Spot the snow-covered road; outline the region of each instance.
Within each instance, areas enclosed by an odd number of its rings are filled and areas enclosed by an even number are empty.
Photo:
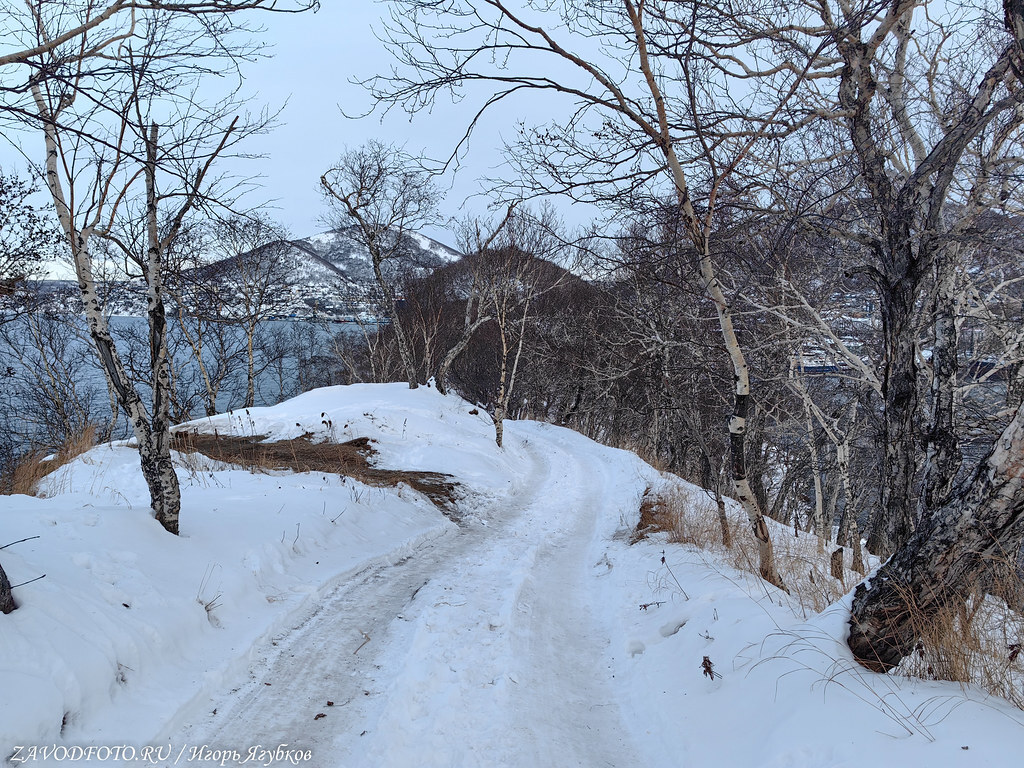
[[[519,441],[530,460],[529,470],[493,509],[480,510],[453,534],[423,544],[395,561],[379,560],[338,586],[300,623],[259,649],[245,686],[224,691],[200,712],[191,712],[186,725],[163,734],[170,743],[245,751],[254,745],[312,750],[316,766],[634,766],[637,754],[609,682],[612,672],[607,628],[599,624],[603,611],[594,610],[598,582],[609,566],[602,561],[596,522],[609,506],[635,499],[635,490],[622,487],[622,462],[603,461],[601,453],[580,450],[573,435],[563,430],[531,430],[527,439],[511,425],[506,440]]]
[[[800,768],[1017,766],[1024,722],[1019,711],[975,688],[867,673],[852,660],[845,642],[849,595],[821,612],[737,569],[724,556],[657,536],[629,544],[645,488],[674,500],[690,532],[718,522],[707,492],[644,464],[635,454],[605,447],[569,430],[537,422],[506,422],[506,448],[495,447],[491,419],[472,403],[428,389],[392,384],[326,388],[274,406],[200,420],[182,428],[287,441],[310,433],[334,442],[370,437],[379,467],[451,474],[463,490],[460,526],[445,519],[429,501],[406,488],[380,488],[321,472],[259,472],[180,455],[178,471],[184,482],[182,536],[170,537],[151,519],[136,452],[124,445],[98,446],[46,479],[38,498],[7,496],[3,507],[4,561],[22,606],[0,622],[0,759],[8,765],[63,766],[98,748],[101,763],[145,765],[206,765],[281,765],[301,750],[308,768],[564,768],[679,768]],[[814,543],[773,523],[775,542],[802,568]],[[171,757],[155,761],[132,758],[155,746]],[[102,757],[120,744],[129,752],[122,760]],[[726,513],[740,521],[743,512],[730,502]]]

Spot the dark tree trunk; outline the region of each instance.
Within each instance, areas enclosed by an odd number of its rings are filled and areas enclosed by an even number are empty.
[[[170,449],[169,417],[167,411],[167,391],[169,380],[165,349],[157,354],[163,354],[164,361],[154,372],[154,412],[152,423],[138,392],[127,376],[102,313],[89,311],[91,304],[86,302],[91,337],[99,354],[103,371],[131,425],[138,444],[142,471],[151,495],[152,509],[155,517],[168,532],[177,535],[180,506],[180,487],[171,462]],[[158,319],[150,318],[150,322],[162,323],[162,313]],[[157,332],[153,338],[163,338],[163,332]]]
[[[156,519],[167,531],[175,535],[179,534],[180,488],[171,458],[170,447],[170,399],[172,388],[171,372],[167,346],[166,314],[163,297],[163,258],[164,246],[159,237],[156,182],[158,125],[152,124],[147,145],[146,179],[148,244],[145,272],[148,291],[147,312],[150,348],[150,369],[152,373],[152,412],[148,419],[141,403],[129,411],[138,441],[142,471],[150,491],[152,508]]]
[[[844,575],[844,564],[843,560],[844,548],[840,546],[831,553],[830,560],[830,568],[832,577],[842,582]]]
[[[382,266],[382,258],[377,250],[380,246],[372,242],[371,254],[373,269],[378,286],[384,297],[391,316],[391,328],[395,334],[401,361],[410,389],[416,389],[418,385],[416,370],[412,348],[401,322],[398,304],[394,291],[384,276]]]
[[[492,318],[486,317],[469,324],[465,328],[463,334],[453,347],[447,351],[437,369],[434,381],[440,394],[448,394],[448,378],[451,369],[457,359],[469,345],[477,329]]]
[[[148,440],[139,442],[141,468],[149,490],[155,519],[170,533],[178,536],[181,500],[180,487],[171,457],[169,443],[169,432],[165,439],[158,440],[151,436]]]
[[[915,303],[918,295],[917,280],[906,277],[894,282],[889,291],[879,291],[883,307],[883,330],[885,353],[884,376],[882,386],[884,408],[883,431],[885,446],[883,469],[882,498],[869,525],[868,549],[875,554],[885,556],[906,543],[915,528],[916,497],[914,493],[917,447],[915,422],[918,415],[917,372],[915,356]]]
[[[6,574],[0,564],[0,614],[8,614],[15,610],[17,606],[14,600],[11,589],[11,584]]]
[[[1024,408],[1018,411],[968,485],[925,519],[905,546],[901,547],[874,577],[858,586],[853,599],[848,644],[858,662],[875,671],[886,672],[914,649],[920,622],[930,620],[941,608],[961,603],[984,582],[988,574],[1018,552],[1024,533]]]

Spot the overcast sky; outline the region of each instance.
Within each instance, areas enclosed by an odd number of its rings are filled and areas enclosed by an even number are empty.
[[[390,71],[393,59],[375,35],[389,6],[386,2],[327,0],[316,13],[267,14],[254,20],[265,27],[268,58],[244,66],[245,92],[252,96],[251,110],[281,110],[276,128],[268,135],[249,138],[238,151],[264,156],[258,160],[222,160],[219,168],[239,176],[261,176],[261,186],[248,201],[249,206],[271,201],[270,215],[288,228],[293,237],[305,237],[328,228],[323,219],[326,207],[319,189],[319,178],[346,149],[355,149],[371,138],[405,146],[407,152],[445,161],[464,132],[473,107],[440,103],[430,112],[411,117],[397,109],[382,117],[363,88],[350,82]],[[509,137],[523,114],[539,114],[539,123],[551,117],[553,105],[542,106],[543,95],[532,94],[529,100],[502,102],[478,124],[458,174],[444,179],[441,185],[447,194],[441,211],[448,220],[470,213],[486,214],[487,199],[481,195],[480,177],[505,175],[502,156],[503,136]],[[8,137],[21,145],[23,153],[35,163],[43,161],[42,140],[32,131]],[[0,167],[24,175],[26,163],[11,146],[0,143]],[[438,227],[423,232],[454,247],[455,239],[448,228]],[[571,226],[585,223],[578,210]],[[371,114],[358,120],[344,116],[349,115]]]
[[[403,112],[394,111],[382,119],[377,112],[361,119],[346,119],[341,110],[353,115],[366,113],[373,105],[363,89],[348,82],[391,70],[391,57],[373,34],[387,5],[363,0],[359,2],[327,2],[315,13],[266,17],[266,39],[273,42],[273,57],[246,67],[246,85],[259,101],[275,109],[286,103],[277,128],[268,136],[254,138],[247,148],[267,157],[241,167],[262,174],[266,198],[277,198],[275,216],[298,238],[321,230],[324,205],[318,187],[320,176],[346,148],[356,148],[371,137],[404,145],[410,153],[424,152],[434,158],[448,158],[464,127],[464,117],[449,105],[411,119]],[[479,190],[476,179],[501,164],[499,119],[489,120],[475,139],[465,168],[444,184],[456,184],[446,195],[444,214],[457,216],[464,199]],[[441,233],[428,233],[453,245],[453,239]],[[480,200],[469,204],[479,210],[485,204]]]
[[[346,149],[355,149],[371,138],[405,146],[408,152],[446,160],[465,127],[465,115],[450,104],[413,119],[397,110],[382,118],[378,111],[361,119],[348,119],[341,111],[354,115],[367,113],[373,105],[364,89],[349,82],[391,70],[391,57],[374,34],[388,5],[383,2],[326,0],[317,13],[261,15],[253,20],[266,28],[261,40],[267,42],[270,57],[244,66],[244,92],[252,95],[251,111],[282,109],[275,128],[269,135],[252,137],[238,147],[241,152],[265,156],[257,160],[221,161],[220,169],[241,176],[261,176],[262,187],[247,200],[250,206],[272,200],[270,215],[288,228],[293,237],[304,237],[326,229],[323,218],[326,208],[319,190],[319,178]],[[499,117],[483,124],[464,169],[442,181],[446,196],[442,211],[446,217],[459,216],[465,199],[479,191],[478,176],[493,175],[501,163]],[[20,147],[20,152],[10,143],[0,142],[0,166],[6,171],[26,175],[26,157],[35,164],[44,160],[41,136],[29,131],[4,137]],[[425,233],[453,246],[456,240],[446,229],[436,228]],[[476,213],[484,213],[483,199],[470,203]]]

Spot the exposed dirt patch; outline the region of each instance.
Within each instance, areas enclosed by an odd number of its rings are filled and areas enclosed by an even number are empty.
[[[229,436],[181,431],[173,435],[172,448],[183,453],[200,453],[212,459],[241,466],[251,471],[291,470],[297,472],[322,472],[347,476],[374,487],[394,487],[403,483],[428,497],[434,504],[447,513],[452,511],[456,498],[457,483],[448,474],[420,471],[383,469],[371,466],[370,460],[376,453],[369,438],[361,437],[341,443],[325,442],[312,442],[312,432],[290,440],[264,442],[265,436]]]
[[[649,488],[645,490],[641,503],[639,519],[630,537],[629,544],[634,544],[661,529],[658,518],[662,517],[658,498],[652,494]]]
[[[692,539],[683,535],[680,517],[680,512],[670,500],[662,497],[648,487],[645,491],[641,501],[639,519],[630,536],[629,543],[634,544],[655,533],[668,533],[671,540],[677,543],[693,543]]]

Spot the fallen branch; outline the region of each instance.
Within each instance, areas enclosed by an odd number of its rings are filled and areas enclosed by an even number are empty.
[[[371,639],[369,635],[361,630],[359,630],[361,635],[365,638],[362,644],[353,651],[353,655],[357,654]]]
[[[0,546],[0,551],[16,544],[31,540],[41,538],[37,534],[36,536],[32,536],[21,539],[10,543],[6,545]]]
[[[46,573],[28,581],[18,584],[10,586],[12,590],[32,583],[46,577]]]

